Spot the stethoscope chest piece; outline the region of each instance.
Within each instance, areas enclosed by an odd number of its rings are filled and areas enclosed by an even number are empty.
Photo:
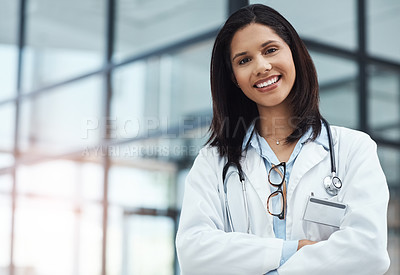
[[[324,180],[324,186],[326,190],[327,193],[333,196],[336,196],[340,190],[342,186],[342,183],[340,179],[336,176],[326,176]]]

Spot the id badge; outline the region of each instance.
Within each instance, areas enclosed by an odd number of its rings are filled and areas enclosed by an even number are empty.
[[[346,213],[347,205],[342,203],[330,201],[326,199],[317,198],[313,196],[310,196],[307,201],[307,203],[303,219],[312,222],[326,225],[336,227],[340,227],[340,222]]]

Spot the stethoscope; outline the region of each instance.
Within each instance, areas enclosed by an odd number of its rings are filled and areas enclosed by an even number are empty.
[[[223,169],[223,184],[225,196],[225,210],[227,218],[231,231],[235,231],[233,226],[231,214],[229,207],[227,195],[227,183],[230,177],[234,174],[238,174],[241,185],[247,224],[246,232],[250,234],[250,220],[248,203],[246,187],[245,180],[245,175],[241,167],[232,162],[228,162]],[[328,122],[323,118],[322,119],[324,124],[327,131],[329,147],[331,167],[331,174],[324,178],[323,184],[327,193],[332,196],[336,196],[339,192],[342,187],[342,182],[336,174],[336,165],[333,141],[330,126]],[[229,167],[235,166],[237,170],[231,170],[228,174]]]
[[[327,176],[323,181],[325,189],[327,193],[333,196],[336,196],[340,190],[342,186],[342,182],[338,176],[336,176],[336,165],[335,158],[334,147],[330,126],[329,124],[323,117],[322,120],[324,122],[328,137],[330,155],[331,163],[331,175]]]

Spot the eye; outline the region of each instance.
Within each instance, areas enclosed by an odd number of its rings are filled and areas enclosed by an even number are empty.
[[[265,54],[268,54],[276,52],[278,49],[276,48],[268,48],[265,52]]]
[[[244,58],[240,60],[238,64],[241,65],[242,65],[250,61],[252,59],[248,58]]]

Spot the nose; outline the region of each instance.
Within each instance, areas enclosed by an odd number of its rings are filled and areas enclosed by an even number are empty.
[[[266,58],[262,56],[259,56],[256,60],[255,69],[254,71],[255,75],[260,75],[271,70],[272,69],[272,65],[270,61]]]

